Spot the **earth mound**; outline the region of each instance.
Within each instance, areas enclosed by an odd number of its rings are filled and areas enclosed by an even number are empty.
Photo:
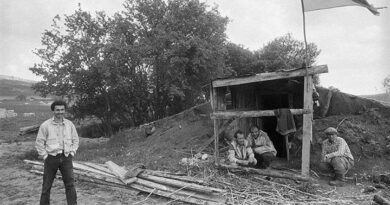
[[[351,173],[372,173],[376,167],[381,167],[379,171],[390,170],[390,164],[386,162],[390,157],[390,121],[389,108],[378,102],[338,92],[335,92],[332,98],[330,108],[327,117],[315,119],[313,125],[313,136],[311,162],[312,169],[316,170],[321,152],[321,142],[324,136],[323,131],[330,126],[338,128],[339,136],[343,137],[349,145],[352,153],[355,158],[355,166]],[[179,170],[181,159],[185,157],[191,157],[195,155],[200,148],[206,146],[203,152],[212,155],[214,148],[214,143],[208,144],[209,140],[213,135],[213,123],[210,119],[211,107],[209,103],[206,103],[187,110],[181,113],[133,129],[125,131],[111,138],[111,142],[120,138],[124,139],[129,156],[123,164],[142,163],[153,169],[162,169]],[[290,150],[291,160],[285,166],[300,169],[301,152],[300,147],[301,142],[297,139],[291,139],[292,145]],[[222,157],[226,153],[225,142],[222,138],[220,148]]]

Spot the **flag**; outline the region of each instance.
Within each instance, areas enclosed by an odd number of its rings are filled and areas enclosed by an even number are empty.
[[[368,0],[303,0],[303,8],[305,12],[331,8],[347,6],[361,6],[366,8],[375,15],[379,15],[379,13],[376,8],[371,5],[366,1]]]

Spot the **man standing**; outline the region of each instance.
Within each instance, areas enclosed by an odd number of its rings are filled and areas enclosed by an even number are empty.
[[[322,144],[321,165],[320,163],[321,168],[326,170],[330,170],[335,173],[334,179],[329,182],[330,185],[335,186],[342,186],[342,181],[344,181],[345,174],[354,166],[354,159],[346,142],[343,138],[337,136],[338,133],[336,129],[331,126],[324,131],[326,135],[326,140],[324,140]]]
[[[42,191],[40,201],[40,205],[45,205],[50,204],[50,192],[54,178],[58,169],[61,171],[63,181],[65,186],[67,203],[69,205],[77,204],[77,196],[74,184],[74,179],[72,159],[78,149],[79,143],[78,135],[74,124],[70,121],[64,118],[64,114],[66,109],[66,102],[60,100],[52,102],[51,106],[53,113],[53,118],[47,120],[40,126],[35,145],[39,155],[44,159],[44,170]]]
[[[251,148],[248,144],[248,140],[245,140],[244,134],[242,131],[238,130],[234,135],[233,139],[229,145],[228,156],[228,160],[234,165],[242,165],[246,166],[251,165],[256,165],[257,162],[254,156],[253,152]]]
[[[263,169],[268,168],[271,163],[276,155],[278,153],[277,152],[272,142],[269,138],[266,132],[259,130],[257,126],[252,126],[250,130],[252,132],[248,135],[247,139],[254,152],[254,155],[258,163],[257,162],[258,167],[262,168]]]

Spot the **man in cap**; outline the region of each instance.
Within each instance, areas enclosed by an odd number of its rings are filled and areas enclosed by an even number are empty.
[[[336,129],[331,126],[324,131],[326,135],[326,140],[324,140],[322,144],[321,165],[320,165],[322,169],[331,170],[334,172],[334,179],[329,182],[330,185],[335,186],[342,186],[342,181],[343,183],[345,175],[354,165],[354,159],[348,146],[346,142],[343,138],[337,136],[338,133]]]

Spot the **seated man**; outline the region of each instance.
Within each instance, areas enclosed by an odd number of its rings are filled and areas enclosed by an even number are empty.
[[[334,172],[334,179],[329,182],[330,185],[335,186],[342,186],[342,181],[344,181],[345,174],[354,166],[354,159],[346,142],[343,138],[337,136],[338,133],[336,129],[331,126],[324,131],[326,135],[326,140],[324,140],[322,144],[321,165],[320,163],[321,168],[329,171],[330,170]]]
[[[248,144],[248,140],[245,140],[244,134],[242,131],[238,130],[234,135],[233,139],[229,145],[228,155],[228,159],[232,165],[242,165],[246,166],[251,165],[256,165],[257,162],[254,156],[253,152],[251,148]]]
[[[257,166],[264,169],[268,167],[271,163],[275,156],[276,156],[277,152],[272,142],[269,138],[266,132],[259,130],[257,126],[252,126],[250,130],[252,132],[248,135],[247,139],[249,144],[252,148],[254,152],[255,158],[258,161]]]

